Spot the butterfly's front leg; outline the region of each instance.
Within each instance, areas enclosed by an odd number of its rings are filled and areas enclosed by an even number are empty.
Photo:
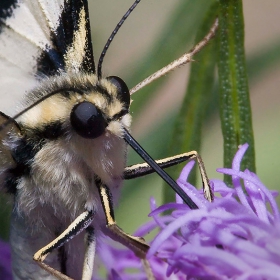
[[[108,235],[133,251],[142,261],[145,272],[147,276],[147,279],[151,280],[155,279],[152,271],[146,257],[147,251],[148,253],[149,246],[142,237],[138,237],[130,235],[124,232],[116,223],[114,216],[114,212],[111,193],[108,187],[104,184],[103,184],[99,178],[95,178],[95,182],[98,188],[101,200],[106,218],[106,224],[108,231]]]
[[[109,189],[100,179],[96,177],[95,182],[99,192],[106,219],[106,225],[109,232],[108,232],[111,237],[118,240],[121,243],[132,250],[139,258],[144,259],[149,248],[149,246],[142,237],[136,237],[128,234],[123,231],[116,223],[115,219],[111,193]]]
[[[178,164],[191,159],[195,159],[197,160],[201,176],[204,194],[205,198],[209,201],[213,201],[214,195],[209,183],[209,181],[205,168],[204,164],[201,157],[198,153],[197,151],[191,151],[189,152],[162,159],[158,160],[156,160],[156,163],[162,168],[167,168]],[[124,173],[124,179],[131,179],[141,177],[152,173],[156,171],[146,163],[142,163],[126,167]]]
[[[41,267],[56,277],[61,280],[74,280],[61,272],[44,263],[45,258],[55,249],[59,248],[68,242],[82,231],[88,228],[92,221],[94,216],[93,211],[85,211],[80,215],[70,224],[66,230],[61,233],[58,237],[38,251],[34,254],[33,258],[38,264]],[[92,275],[93,263],[88,266],[85,265],[87,263],[93,259],[95,252],[95,239],[93,236],[94,233],[91,227],[87,230],[86,254],[85,256],[83,276],[82,280],[90,280]]]

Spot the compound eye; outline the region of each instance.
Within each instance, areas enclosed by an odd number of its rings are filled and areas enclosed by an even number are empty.
[[[118,99],[125,104],[125,108],[128,110],[130,106],[130,95],[129,90],[125,82],[120,78],[116,76],[110,76],[106,78],[117,88]]]
[[[70,121],[73,128],[78,134],[84,138],[88,138],[93,139],[98,137],[102,135],[108,125],[101,112],[96,106],[89,102],[85,101],[74,106],[70,115]]]

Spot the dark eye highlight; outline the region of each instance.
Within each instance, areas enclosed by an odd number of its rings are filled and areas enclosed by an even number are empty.
[[[102,135],[104,132],[108,124],[104,118],[100,110],[93,104],[89,102],[85,101],[74,106],[71,113],[70,117],[70,121],[73,128],[78,134],[84,138],[94,139]]]
[[[130,95],[129,90],[125,82],[120,78],[116,76],[110,76],[106,79],[109,80],[115,87],[116,85],[117,91],[117,95],[119,100],[125,104],[125,109],[127,109],[128,110],[130,106]]]

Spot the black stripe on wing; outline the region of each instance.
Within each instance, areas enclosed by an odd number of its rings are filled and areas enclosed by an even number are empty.
[[[86,72],[95,73],[95,68],[92,45],[90,27],[89,17],[88,6],[87,0],[65,0],[64,8],[61,15],[59,19],[59,24],[56,30],[53,30],[51,38],[53,46],[51,48],[47,46],[46,49],[38,59],[38,72],[43,73],[47,75],[51,75],[55,74],[59,70],[65,70],[66,65],[65,58],[70,47],[74,44],[74,40],[75,32],[79,32],[80,25],[80,13],[84,8],[85,14],[85,24],[83,27],[86,34],[86,43],[85,47],[83,51],[83,60],[78,69]]]
[[[18,0],[1,0],[0,3],[0,18],[4,18],[4,19],[12,16],[13,12],[14,9],[16,8]],[[1,25],[0,23],[0,27],[1,29]]]

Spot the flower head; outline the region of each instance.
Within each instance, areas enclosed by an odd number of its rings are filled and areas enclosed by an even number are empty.
[[[151,216],[153,220],[140,228],[135,234],[143,236],[155,228],[159,229],[159,233],[151,243],[151,247],[147,256],[156,279],[280,279],[280,226],[279,211],[274,198],[276,192],[270,191],[262,184],[257,175],[247,170],[240,171],[241,160],[249,145],[245,144],[238,151],[233,161],[231,169],[222,168],[217,171],[232,176],[233,188],[228,187],[220,180],[211,180],[215,193],[215,200],[211,204],[203,196],[203,192],[198,190],[187,182],[187,178],[195,162],[188,163],[183,170],[177,182],[181,188],[185,190],[200,209],[190,210],[188,206],[182,203],[182,199],[177,196],[176,202],[157,207],[155,201],[151,199]],[[146,279],[139,260],[128,250],[117,251],[112,252],[112,256],[124,257],[122,261],[114,262],[110,267],[118,277],[113,279]],[[160,215],[167,210],[172,212],[168,215]],[[133,274],[127,268],[133,268]]]
[[[248,145],[243,145],[236,154],[231,169],[222,168],[217,171],[226,174],[231,175],[234,188],[229,188],[221,180],[212,180],[216,196],[215,201],[211,203],[205,200],[201,191],[198,191],[186,182],[190,170],[193,163],[189,163],[182,172],[177,182],[186,191],[199,207],[199,210],[189,210],[187,206],[180,203],[180,199],[177,198],[177,204],[167,204],[152,211],[151,215],[156,220],[160,219],[159,214],[166,210],[174,210],[170,216],[174,219],[166,223],[160,223],[161,231],[152,243],[148,256],[157,253],[157,257],[167,260],[168,266],[167,274],[170,275],[178,271],[182,272],[189,278],[194,277],[212,279],[226,279],[240,277],[237,279],[274,279],[276,275],[280,275],[280,226],[279,211],[273,196],[276,192],[271,192],[264,186],[256,175],[248,170],[240,171],[240,163]],[[162,245],[169,243],[169,250],[165,249]],[[268,210],[266,203],[270,205],[272,212]],[[177,239],[177,243],[173,243],[173,239]],[[244,191],[242,187],[243,182]]]

